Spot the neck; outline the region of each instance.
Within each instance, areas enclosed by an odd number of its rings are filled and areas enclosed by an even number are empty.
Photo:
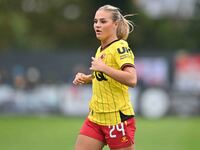
[[[103,49],[109,44],[114,41],[118,39],[116,36],[112,36],[114,37],[111,37],[105,40],[101,41],[101,48]]]

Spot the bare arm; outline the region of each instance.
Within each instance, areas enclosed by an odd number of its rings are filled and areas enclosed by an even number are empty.
[[[126,67],[122,70],[118,70],[106,65],[102,60],[101,58],[96,58],[92,57],[92,61],[93,60],[91,64],[90,70],[96,71],[100,71],[106,74],[117,81],[128,86],[133,87],[135,86],[137,82],[137,78],[136,71],[134,67],[130,67],[128,66]]]

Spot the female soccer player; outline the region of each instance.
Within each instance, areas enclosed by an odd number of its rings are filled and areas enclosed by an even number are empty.
[[[90,112],[83,125],[78,136],[75,147],[76,150],[101,150],[107,143],[111,150],[134,150],[135,121],[134,116],[134,111],[129,98],[128,87],[133,87],[136,85],[137,79],[134,63],[134,56],[126,41],[125,41],[133,28],[132,22],[127,20],[120,12],[119,8],[110,5],[106,5],[99,8],[96,12],[94,19],[94,29],[98,40],[100,40],[101,44],[96,53],[95,57],[92,57],[90,70],[93,72],[90,76],[83,73],[77,73],[73,82],[75,85],[84,84],[92,81],[92,97],[89,104]]]

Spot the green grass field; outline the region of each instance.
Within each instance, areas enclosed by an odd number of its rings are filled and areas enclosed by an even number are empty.
[[[10,117],[0,116],[0,150],[73,150],[73,146],[75,142],[76,137],[78,133],[84,118],[73,118],[53,116],[43,117]],[[196,150],[200,148],[200,118],[182,118],[171,117],[158,120],[150,120],[139,118],[137,118],[137,122],[136,143],[136,150]],[[103,150],[109,150],[106,146]]]

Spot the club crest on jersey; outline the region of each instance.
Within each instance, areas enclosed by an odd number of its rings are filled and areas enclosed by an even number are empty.
[[[107,81],[107,80],[102,72],[99,72],[95,71],[95,76],[98,81],[103,81],[103,80]]]

